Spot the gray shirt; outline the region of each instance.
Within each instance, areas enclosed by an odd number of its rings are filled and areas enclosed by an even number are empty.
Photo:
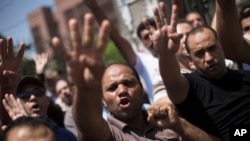
[[[143,131],[139,129],[129,125],[115,118],[111,115],[109,113],[108,118],[109,127],[111,132],[111,136],[110,136],[108,141],[178,141],[182,140],[180,136],[175,132],[173,130],[167,129],[160,129],[150,125]]]

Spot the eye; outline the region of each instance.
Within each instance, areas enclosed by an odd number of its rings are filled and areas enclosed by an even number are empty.
[[[217,46],[215,45],[211,46],[208,48],[208,51],[212,51],[216,49]]]
[[[250,26],[246,26],[246,28],[245,26],[243,30],[246,32],[250,30]]]
[[[148,34],[143,37],[141,38],[144,40],[148,40],[149,38],[149,34]]]
[[[199,18],[195,19],[198,21],[201,21],[201,19]]]
[[[107,90],[107,91],[112,92],[116,90],[117,89],[117,85],[112,85],[108,87]]]
[[[30,93],[28,92],[23,92],[19,94],[16,96],[23,100],[28,100],[30,96]]]
[[[204,51],[202,50],[198,50],[200,51],[197,51],[193,54],[198,57],[202,57],[204,55]]]
[[[123,84],[128,87],[133,87],[135,84],[135,82],[130,80],[126,80],[126,82],[125,80]]]
[[[35,88],[37,89],[32,90],[32,92],[30,92],[39,97],[40,97],[44,95],[45,93],[45,91],[41,89]]]

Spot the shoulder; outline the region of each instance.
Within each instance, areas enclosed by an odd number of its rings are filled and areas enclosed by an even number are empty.
[[[75,135],[71,132],[64,128],[60,127],[55,129],[57,130],[55,131],[56,133],[57,138],[60,139],[68,140],[72,141],[76,141],[77,139]]]
[[[181,73],[188,79],[189,83],[200,82],[201,81],[205,81],[206,79],[202,77],[197,73],[195,72],[191,72],[193,73]]]

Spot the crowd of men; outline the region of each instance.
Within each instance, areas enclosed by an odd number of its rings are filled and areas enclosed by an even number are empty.
[[[66,49],[58,37],[52,38],[52,44],[55,49],[63,58],[67,66],[67,77],[57,79],[55,86],[56,99],[49,99],[45,80],[44,72],[48,57],[47,53],[38,55],[34,60],[36,65],[36,76],[20,76],[19,71],[26,46],[21,42],[17,55],[14,57],[12,38],[8,37],[6,45],[0,38],[0,80],[2,104],[1,109],[1,140],[7,141],[22,140],[37,140],[42,139],[52,141],[72,141],[76,140],[83,141],[119,141],[123,140],[136,141],[155,140],[216,141],[245,140],[249,139],[250,127],[250,73],[248,64],[250,64],[250,6],[243,7],[238,16],[235,0],[216,0],[216,10],[211,25],[206,24],[200,13],[193,11],[181,18],[177,17],[179,4],[177,0],[172,1],[171,17],[167,17],[167,11],[164,3],[160,2],[158,6],[152,9],[153,18],[143,18],[142,23],[138,25],[137,34],[148,52],[141,52],[133,49],[131,44],[123,37],[119,33],[109,20],[95,0],[83,0],[92,12],[84,15],[83,34],[79,29],[79,21],[71,18],[68,23],[72,45],[72,50]],[[106,65],[103,60],[103,56],[107,42],[111,39],[125,59],[126,63],[119,62]],[[235,131],[242,128],[247,131],[245,136],[240,138],[235,137]],[[97,38],[94,43],[95,18],[99,24],[99,30]]]

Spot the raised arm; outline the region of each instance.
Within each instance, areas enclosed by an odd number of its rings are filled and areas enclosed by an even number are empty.
[[[5,45],[3,39],[0,39],[0,80],[0,84],[2,87],[2,94],[9,93],[15,93],[15,89],[20,78],[20,76],[19,72],[23,56],[24,55],[25,45],[24,43],[21,43],[18,51],[16,57],[14,55],[14,51],[13,46],[12,39],[13,38],[9,37],[7,39],[7,45]]]
[[[7,39],[7,44],[4,44],[4,40],[2,39],[0,39],[0,77],[1,93],[1,101],[3,100],[4,96],[4,94],[9,93],[15,94],[16,88],[17,85],[21,77],[20,76],[19,72],[21,64],[22,59],[24,54],[25,47],[25,43],[21,43],[18,51],[16,57],[14,55],[13,44],[12,39],[13,38],[9,37]],[[3,124],[7,124],[10,120],[9,116],[8,118],[8,114],[3,108],[2,102],[0,105],[0,117],[3,123]]]
[[[45,66],[47,65],[48,61],[48,53],[44,52],[40,54],[37,54],[33,59],[35,63],[36,74],[42,82],[45,82],[45,73],[44,75]]]
[[[225,52],[225,57],[234,61],[250,64],[250,55],[249,57],[250,51],[250,47],[244,39],[242,35],[242,31],[239,22],[238,14],[237,13],[236,4],[235,0],[216,0],[216,12],[215,10],[216,18],[216,26],[215,28],[217,32],[223,48],[224,54]]]
[[[90,140],[106,141],[110,134],[110,131],[107,122],[102,118],[101,87],[101,79],[104,69],[104,64],[102,58],[103,53],[106,45],[108,41],[108,36],[110,32],[110,26],[107,20],[103,21],[100,28],[97,41],[96,48],[93,47],[94,20],[93,15],[89,13],[85,15],[84,24],[84,28],[82,39],[81,37],[77,21],[73,19],[69,21],[69,26],[73,49],[71,52],[66,50],[61,43],[58,38],[53,38],[53,45],[56,49],[63,57],[66,62],[67,66],[68,73],[76,87],[76,92],[73,99],[73,116],[80,133],[85,139]]]
[[[115,27],[112,23],[113,22],[110,22],[111,28],[111,32],[110,37],[115,44],[117,48],[118,48],[120,52],[128,63],[133,66],[136,64],[136,55],[131,45],[126,39],[121,36]],[[105,13],[100,7],[97,3],[96,0],[84,0],[84,1],[88,7],[92,10],[92,12],[97,20],[99,24],[101,24],[103,20],[107,20],[108,18],[105,14]]]
[[[175,54],[178,49],[181,36],[176,33],[177,18],[178,16],[177,9],[176,5],[173,5],[172,9],[172,13],[170,25],[168,25],[168,20],[166,10],[164,3],[159,3],[159,7],[160,13],[159,13],[157,8],[153,8],[154,18],[157,26],[157,30],[155,30],[148,24],[146,19],[143,20],[145,26],[149,29],[152,34],[153,42],[155,48],[158,53],[159,61],[159,66],[161,75],[165,85],[166,85],[167,90],[169,98],[170,98],[173,103],[180,103],[186,98],[189,85],[187,80],[180,72],[179,64],[178,63],[176,59]],[[159,19],[163,19],[162,21]]]

